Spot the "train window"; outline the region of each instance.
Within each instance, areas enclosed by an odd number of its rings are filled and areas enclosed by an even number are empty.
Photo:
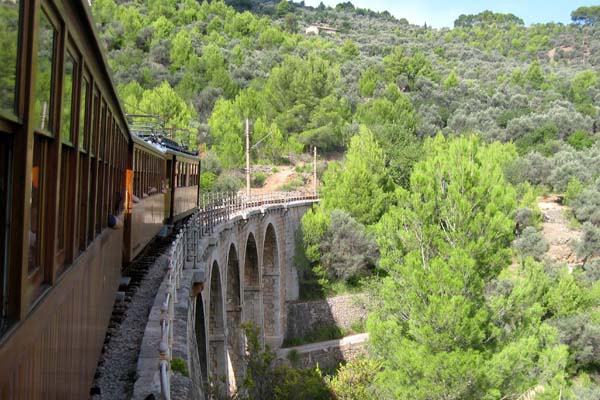
[[[0,64],[0,95],[0,111],[12,114],[16,113],[16,91],[18,50],[19,36],[19,20],[20,0],[14,0],[12,1],[0,1],[0,43],[2,44],[0,48],[0,58],[2,61]]]
[[[89,166],[88,157],[85,152],[81,151],[79,154],[79,167],[78,174],[79,198],[78,202],[79,206],[79,212],[77,236],[77,243],[79,254],[85,250],[86,246],[86,233],[87,211],[87,204],[89,200],[88,180],[89,172]]]
[[[59,267],[63,265],[68,258],[67,253],[69,247],[68,244],[68,229],[69,223],[72,219],[72,208],[69,203],[69,189],[73,186],[70,180],[70,163],[71,155],[73,150],[67,145],[63,143],[61,151],[60,179],[57,224],[57,263]]]
[[[135,149],[134,152],[133,168],[134,170],[134,180],[133,187],[134,195],[139,198],[139,187],[138,189],[139,181],[139,150]]]
[[[95,211],[97,199],[96,193],[97,189],[97,179],[98,173],[97,164],[92,157],[90,165],[90,182],[89,199],[87,215],[88,215],[88,221],[87,225],[88,231],[87,238],[88,244],[94,240],[95,234]]]
[[[94,239],[95,235],[95,214],[97,199],[97,194],[98,166],[96,154],[97,154],[97,139],[98,131],[100,103],[99,94],[97,90],[94,90],[93,101],[90,106],[90,114],[89,133],[90,141],[89,145],[90,163],[90,182],[87,214],[88,218],[87,227],[87,244],[91,243]]]
[[[92,156],[97,153],[96,147],[98,142],[97,139],[97,134],[98,136],[97,130],[99,102],[99,95],[97,91],[94,92],[92,107],[91,105],[90,110],[90,126],[89,131],[90,129],[89,142],[89,151]]]
[[[181,187],[185,187],[186,185],[185,179],[186,175],[186,168],[187,164],[185,163],[181,163],[180,170],[180,185]]]
[[[89,149],[90,123],[86,122],[86,117],[91,109],[90,105],[91,97],[88,92],[91,88],[88,77],[84,77],[81,81],[81,86],[79,124],[78,128],[79,132],[79,151],[78,186],[79,187],[78,198],[78,222],[76,234],[77,234],[76,244],[79,256],[87,247],[86,234],[86,225],[88,222],[87,209],[90,195],[89,186],[89,155],[85,152]]]
[[[63,106],[62,115],[61,136],[62,142],[72,143],[74,142],[71,127],[73,96],[74,92],[73,88],[74,82],[74,74],[76,66],[75,62],[72,56],[67,52],[65,60],[65,69],[63,79]]]
[[[175,162],[175,182],[173,186],[175,187],[179,187],[179,163],[177,162]]]
[[[35,126],[42,131],[52,132],[52,114],[51,110],[52,102],[52,87],[54,79],[53,67],[57,35],[56,30],[49,20],[46,14],[40,11],[39,32],[37,58],[37,76],[35,84],[35,105],[34,116]]]
[[[97,182],[96,209],[96,234],[100,233],[102,229],[102,213],[104,190],[105,181],[104,180],[104,173],[103,152],[102,150],[104,141],[105,125],[106,118],[105,105],[102,103],[98,124],[98,128],[96,136],[99,145],[97,153],[98,169]]]
[[[99,145],[98,156],[99,159],[105,160],[106,156],[105,152],[106,140],[106,134],[108,129],[107,120],[107,109],[106,104],[103,100],[101,108],[101,113],[100,128],[98,132]]]
[[[44,169],[46,155],[47,141],[43,136],[35,135],[33,155],[33,160],[31,180],[30,220],[28,270],[30,273],[36,270],[41,264],[41,258],[43,238],[42,222],[43,220],[43,196],[45,168]]]
[[[0,133],[0,172],[0,202],[0,290],[0,337],[8,326],[8,312],[7,307],[9,299],[9,295],[8,291],[9,287],[8,252],[8,213],[10,209],[9,201],[10,181],[10,167],[11,159],[10,144],[5,139]]]
[[[85,128],[86,112],[88,108],[88,91],[90,86],[86,78],[81,80],[80,112],[79,113],[79,148],[83,150],[87,150],[88,148],[89,135]]]

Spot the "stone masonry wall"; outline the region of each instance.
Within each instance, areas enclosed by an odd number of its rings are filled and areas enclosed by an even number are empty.
[[[317,366],[322,369],[337,368],[341,362],[345,362],[352,361],[366,354],[366,350],[365,346],[369,336],[367,332],[362,334],[354,335],[340,339],[287,348],[278,350],[276,363],[290,365],[296,368],[313,368]]]
[[[293,302],[287,303],[287,327],[285,336],[287,339],[304,336],[310,332],[320,327],[335,325],[345,328],[350,328],[353,323],[366,319],[367,313],[365,302],[365,297],[361,295],[344,295],[321,300],[302,302]]]

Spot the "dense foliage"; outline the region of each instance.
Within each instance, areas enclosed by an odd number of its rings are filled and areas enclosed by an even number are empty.
[[[374,13],[345,2],[334,9],[325,7],[310,8],[287,2],[231,1],[239,10],[252,9],[255,13],[239,12],[220,1],[198,3],[194,0],[122,2],[95,0],[92,8],[108,48],[110,62],[127,111],[160,114],[171,125],[192,127],[198,141],[217,153],[227,168],[243,163],[243,118],[254,120],[253,142],[271,134],[254,157],[276,161],[284,155],[297,152],[314,145],[326,152],[345,149],[361,123],[370,127],[383,148],[395,182],[405,184],[419,148],[417,138],[435,135],[440,130],[449,135],[476,130],[487,140],[515,141],[521,154],[533,149],[551,154],[553,141],[572,139],[574,146],[586,146],[600,126],[597,102],[600,91],[597,69],[600,43],[594,8],[574,10],[574,20],[583,24],[566,25],[550,23],[526,27],[517,16],[486,11],[477,15],[460,15],[453,29],[434,29],[412,25],[383,13]],[[305,36],[299,32],[316,21],[338,28],[338,35]]]

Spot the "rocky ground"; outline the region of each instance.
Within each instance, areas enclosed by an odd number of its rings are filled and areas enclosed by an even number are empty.
[[[155,257],[133,295],[128,301],[128,305],[122,317],[120,324],[115,325],[113,320],[107,334],[111,337],[105,345],[103,353],[97,368],[94,382],[91,391],[91,399],[98,400],[117,400],[130,398],[133,391],[138,357],[149,313],[155,298],[156,293],[165,275],[167,264],[167,257],[163,255]]]
[[[573,248],[575,243],[581,239],[581,231],[570,228],[567,216],[569,209],[561,203],[561,198],[555,194],[538,198],[538,206],[543,216],[542,231],[550,246],[548,253],[549,258],[555,261],[567,263],[570,267],[581,265],[582,261],[577,257]]]

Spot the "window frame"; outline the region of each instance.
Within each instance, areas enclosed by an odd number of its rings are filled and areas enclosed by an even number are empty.
[[[25,73],[23,63],[27,50],[24,45],[24,41],[25,29],[29,26],[30,22],[25,20],[26,7],[27,0],[19,0],[18,9],[18,20],[17,24],[18,28],[17,37],[15,72],[15,84],[13,90],[13,107],[12,114],[10,111],[0,108],[0,128],[2,131],[0,134],[12,134],[14,130],[4,128],[1,123],[3,120],[13,123],[22,123],[22,116],[24,111],[21,99],[25,97],[23,91],[25,85],[22,84],[22,77]]]

